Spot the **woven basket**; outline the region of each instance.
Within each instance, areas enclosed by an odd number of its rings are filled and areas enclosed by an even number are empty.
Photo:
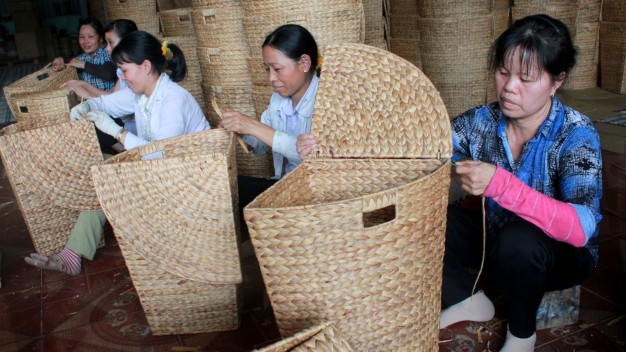
[[[338,329],[356,351],[377,351],[400,350],[417,351],[436,350],[438,346],[441,276],[450,167],[449,158],[452,150],[449,117],[437,91],[425,75],[409,62],[387,51],[360,44],[344,44],[325,47],[324,70],[320,78],[311,130],[320,145],[313,159],[307,160],[244,208],[244,214],[281,335],[288,336],[325,321],[336,321]]]
[[[615,93],[626,94],[626,22],[608,22],[602,21],[600,24],[600,61],[601,83],[601,88]]]
[[[251,12],[246,8],[246,17],[243,22],[246,36],[250,49],[250,56],[259,60],[262,56],[262,44],[268,34],[281,25],[288,23],[301,25],[311,32],[319,47],[337,43],[363,43],[365,35],[364,13],[362,3],[351,0],[338,1],[334,7],[322,7],[320,2],[306,2],[310,4],[320,5],[312,10],[307,6],[288,12],[282,7],[273,8],[269,11],[263,12]],[[254,1],[249,1],[244,3],[246,7]],[[302,2],[291,2],[298,5],[303,4]]]
[[[417,2],[417,8],[419,16],[423,18],[445,18],[454,17],[456,18],[468,16],[489,14],[492,9],[493,0],[421,0]]]
[[[576,64],[566,80],[566,87],[569,89],[584,89],[598,87],[599,59],[599,21],[594,22],[578,23],[575,34],[574,43],[578,49],[578,55]]]
[[[539,14],[546,14],[563,22],[572,33],[575,30],[579,8],[579,0],[574,0],[516,0],[514,5],[511,9],[512,22],[530,15]]]
[[[157,11],[157,7],[156,0],[106,0],[104,1],[107,12],[108,20],[111,21],[117,19],[128,19],[133,21],[136,23],[139,30],[145,31],[157,37],[160,37],[160,24],[159,15]]]
[[[81,210],[96,210],[100,208],[94,190],[89,167],[103,162],[94,128],[92,123],[83,121],[61,123],[43,118],[7,126],[0,131],[0,153],[9,179],[36,251],[41,254],[48,255],[56,253],[63,248]]]
[[[254,351],[259,352],[285,352],[289,351],[294,352],[321,351],[348,352],[353,351],[350,346],[330,322],[327,322],[322,324],[309,328],[290,337],[280,341],[270,346]]]
[[[420,44],[418,39],[402,38],[394,38],[392,37],[389,42],[389,51],[407,60],[419,68],[422,67],[420,51]]]
[[[602,20],[609,22],[626,22],[626,0],[602,0]]]
[[[75,106],[80,102],[74,91],[63,88],[59,89],[49,90],[37,92],[21,93],[13,94],[11,98],[11,109],[14,113],[17,122],[22,122],[26,120],[40,118],[53,117],[57,119],[61,122],[69,122],[69,115],[71,108]]]
[[[245,37],[243,27],[244,9],[240,2],[230,2],[232,3],[223,4],[208,8],[201,8],[195,9],[191,12],[191,16],[199,47],[220,48],[224,50],[248,51],[248,44]]]
[[[208,48],[197,46],[197,53],[200,65],[203,83],[215,86],[241,86],[251,82],[250,74],[248,70],[247,59],[249,55],[247,50],[226,50],[218,48]]]
[[[153,333],[157,335],[195,333],[236,329],[239,323],[236,285],[242,281],[237,244],[239,229],[237,197],[236,171],[233,135],[220,128],[162,140],[127,151],[107,160],[105,164],[92,168],[95,188],[102,207],[114,230]]]
[[[175,9],[160,11],[159,16],[161,28],[164,35],[169,37],[174,36],[189,36],[194,33],[194,28],[193,23],[191,20],[191,8],[182,8],[178,9]]]
[[[19,112],[15,107],[18,105],[13,101],[13,95],[20,93],[32,93],[56,89],[63,83],[72,80],[77,80],[78,76],[76,70],[73,68],[68,68],[56,73],[49,67],[45,67],[22,78],[3,88],[4,94],[10,109],[14,116],[18,116]]]

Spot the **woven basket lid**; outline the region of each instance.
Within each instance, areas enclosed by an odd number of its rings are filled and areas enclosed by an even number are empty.
[[[218,284],[234,284],[242,281],[236,238],[236,230],[233,199],[236,171],[234,165],[234,135],[220,128],[155,141],[132,149],[108,159],[104,164],[92,168],[94,186],[103,210],[117,234],[141,256],[169,273],[196,281]]]
[[[323,62],[310,133],[317,137],[319,148],[315,151],[316,157],[353,158],[450,158],[452,151],[451,129],[448,113],[437,90],[425,74],[408,61],[388,51],[364,44],[336,44],[323,47]]]

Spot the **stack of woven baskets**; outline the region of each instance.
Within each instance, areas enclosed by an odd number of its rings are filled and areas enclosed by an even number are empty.
[[[578,48],[577,63],[567,80],[567,89],[579,89],[592,88],[598,86],[599,52],[598,38],[601,0],[515,0],[512,10],[512,21],[518,20],[526,16],[540,13],[549,15],[562,21],[569,29],[575,44]]]
[[[413,0],[401,0],[397,1],[390,1],[386,2],[387,24],[389,36],[389,50],[393,53],[404,58],[414,64],[418,68],[422,68],[419,41],[418,18],[417,5],[417,1]]]
[[[423,73],[409,62],[387,51],[360,44],[343,44],[324,46],[324,70],[319,83],[311,132],[317,137],[320,146],[313,159],[307,160],[244,208],[246,222],[281,335],[287,337],[327,321],[335,321],[337,329],[356,351],[406,350],[411,351],[435,350],[438,345],[441,275],[450,170],[451,136],[449,117],[437,90]]]
[[[488,50],[494,38],[500,34],[500,24],[508,23],[508,1],[498,0],[473,0],[469,1],[451,0],[441,1],[425,0],[418,2],[420,42],[422,68],[439,90],[449,112],[452,117],[474,106],[486,103],[489,99],[488,87],[493,85],[487,65]]]
[[[128,19],[134,21],[137,25],[138,29],[148,32],[157,37],[160,37],[160,26],[156,0],[104,0],[105,7],[107,12],[107,17],[109,21],[119,19]]]
[[[600,45],[601,87],[606,90],[617,93],[626,94],[626,1],[622,0],[603,0],[602,5],[602,20],[600,23]]]
[[[201,72],[200,64],[197,53],[197,40],[191,16],[192,8],[188,7],[181,8],[174,7],[159,10],[159,18],[163,35],[161,40],[176,44],[183,52],[187,67],[187,73],[185,79],[178,83],[189,92],[199,104],[206,116],[210,116],[203,94],[202,82],[203,78]],[[175,7],[175,4],[170,5]]]
[[[384,5],[383,0],[362,0],[363,4],[364,19],[365,23],[364,43],[373,46],[384,49],[387,49],[387,39],[385,35],[385,28]]]
[[[238,252],[239,220],[238,204],[235,160],[233,135],[220,128],[157,141],[119,154],[92,169],[94,184],[102,208],[113,228],[152,332],[156,335],[196,333],[237,329],[239,324],[238,285],[242,279]]]

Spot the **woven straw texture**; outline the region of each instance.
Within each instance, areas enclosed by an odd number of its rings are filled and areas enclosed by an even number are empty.
[[[9,106],[15,117],[20,112],[15,109],[16,104],[13,100],[13,94],[24,93],[31,93],[45,91],[58,88],[61,84],[70,80],[77,80],[78,76],[76,70],[73,68],[68,68],[59,72],[54,72],[51,68],[47,67],[30,74],[14,82],[10,85],[3,88],[5,97]],[[41,80],[36,77],[45,77]]]
[[[261,7],[255,0],[245,1],[246,15],[244,23],[245,34],[250,47],[250,56],[254,59],[261,61],[262,53],[262,44],[266,36],[279,26],[288,23],[298,24],[308,29],[314,37],[319,47],[336,43],[363,43],[365,34],[364,16],[362,3],[351,0],[335,1],[334,7],[322,7],[322,1],[306,2],[311,5],[316,4],[313,8],[303,6],[288,12],[284,7],[267,7],[263,13],[257,6]],[[248,11],[251,2],[259,11]],[[257,1],[261,3],[283,3],[283,1]],[[293,2],[292,6],[303,4],[300,2]]]
[[[566,87],[569,89],[584,89],[598,87],[599,59],[599,42],[598,38],[599,32],[599,21],[594,22],[580,23],[577,24],[574,41],[579,50],[575,67],[569,75],[566,81]]]
[[[251,82],[250,76],[247,63],[248,51],[240,50],[228,50],[217,48],[208,48],[197,46],[197,53],[200,64],[203,83],[215,86],[240,86]]]
[[[157,7],[156,0],[105,0],[104,2],[107,12],[108,20],[111,21],[117,19],[126,19],[133,20],[137,25],[138,29],[148,32],[155,36],[160,37],[160,22]]]
[[[189,36],[194,33],[193,23],[191,20],[191,8],[182,8],[178,9],[174,9],[162,11],[159,12],[159,17],[162,31],[164,35],[168,37],[181,36]]]
[[[606,22],[602,21],[600,24],[600,42],[601,88],[615,93],[626,94],[626,22]]]
[[[303,163],[244,208],[246,221],[281,335],[290,336],[316,324],[336,320],[337,328],[356,351],[380,351],[395,350],[424,351],[437,349],[441,275],[450,166],[451,141],[449,118],[437,91],[421,72],[405,60],[386,51],[363,45],[347,44],[325,47],[324,71],[321,76],[311,131],[318,139],[320,146],[316,157]]]
[[[602,0],[602,20],[609,22],[626,22],[626,0]]]
[[[245,38],[243,27],[244,9],[240,2],[233,1],[229,3],[213,6],[215,7],[194,9],[191,13],[192,20],[196,34],[199,47],[218,48],[226,50],[248,51],[248,44]]]
[[[362,0],[365,24],[364,43],[372,46],[385,45],[384,29],[383,0]]]
[[[242,282],[237,243],[239,235],[237,204],[236,172],[233,135],[220,128],[157,141],[119,154],[100,166],[92,168],[95,187],[103,209],[114,230],[154,334],[193,333],[235,329],[238,323],[235,284]],[[150,158],[157,155],[164,157]]]
[[[404,158],[409,157],[436,158],[445,158],[450,156],[452,151],[450,127],[447,112],[438,92],[426,75],[409,62],[387,51],[361,44],[330,45],[324,49],[325,56],[311,129],[317,131],[319,144],[324,156],[348,157]],[[323,118],[316,117],[319,113]]]
[[[11,100],[12,108],[17,122],[22,122],[30,119],[47,118],[54,117],[61,122],[69,122],[69,115],[71,108],[79,103],[78,97],[72,90],[61,88],[59,89],[49,90],[37,92],[21,93],[13,94]]]
[[[199,62],[197,54],[196,36],[188,34],[184,36],[166,37],[161,38],[162,41],[167,41],[176,45],[182,50],[185,56],[185,60],[187,67],[187,73],[183,81],[177,83],[187,90],[194,98],[198,103],[203,111],[205,111],[207,106],[203,96],[202,85],[202,76]]]
[[[572,33],[575,29],[579,8],[579,0],[516,0],[511,13],[513,22],[527,16],[541,13],[546,14],[562,21]]]
[[[0,131],[0,154],[19,206],[27,226],[36,251],[44,255],[54,254],[63,248],[78,216],[80,210],[95,210],[100,208],[94,191],[89,168],[102,162],[102,157],[98,144],[93,124],[85,121],[61,123],[44,119],[38,119],[8,126]]]
[[[479,15],[484,15],[491,12],[493,0],[421,0],[417,2],[416,0],[418,13],[422,18],[431,18],[460,17]]]
[[[265,348],[254,351],[261,352],[285,352],[289,351],[296,352],[318,351],[327,352],[348,352],[353,351],[351,347],[334,327],[332,323],[327,322],[319,325],[314,326]]]
[[[422,65],[424,72],[433,82],[439,91],[451,117],[456,115],[474,106],[486,103],[489,72],[487,63],[488,51],[494,35],[493,14],[460,17],[440,18],[422,18],[418,20],[420,35],[420,44]],[[464,36],[458,36],[461,32]]]

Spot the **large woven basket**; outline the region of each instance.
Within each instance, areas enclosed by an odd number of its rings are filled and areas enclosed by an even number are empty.
[[[279,26],[288,23],[298,24],[310,31],[319,46],[338,43],[364,43],[365,29],[363,5],[360,1],[348,0],[334,0],[335,6],[323,7],[321,2],[307,2],[307,4],[316,6],[302,5],[302,2],[291,2],[300,8],[293,11],[288,11],[283,7],[268,7],[266,11],[249,12],[248,7],[251,2],[258,6],[257,1],[249,1],[244,3],[246,7],[246,17],[243,21],[246,37],[249,44],[251,57],[260,61],[262,54],[262,44],[266,36]],[[269,3],[274,1],[260,1]]]
[[[237,329],[239,322],[236,286],[242,280],[239,260],[237,240],[239,233],[238,210],[236,172],[233,135],[224,130],[216,129],[162,140],[127,151],[107,160],[105,164],[92,168],[95,188],[103,209],[114,230],[152,331],[155,335],[195,333]]]
[[[47,255],[55,253],[63,248],[81,210],[95,210],[100,208],[95,194],[91,177],[90,167],[101,163],[103,159],[98,144],[93,124],[85,121],[59,123],[53,120],[39,119],[7,126],[0,131],[0,153],[15,196],[28,229],[35,249],[40,254]]]
[[[54,89],[58,89],[61,84],[70,80],[78,80],[77,70],[73,68],[67,68],[58,72],[54,72],[50,67],[46,67],[25,76],[9,85],[3,88],[6,100],[14,116],[18,116],[17,103],[13,101],[13,95],[21,93],[32,93],[46,91]]]
[[[319,84],[311,130],[320,145],[313,159],[307,160],[245,207],[244,214],[281,335],[288,336],[325,321],[336,321],[338,329],[356,351],[437,351],[441,277],[447,202],[450,172],[449,159],[452,150],[449,118],[438,92],[423,73],[407,61],[387,51],[360,44],[343,44],[324,47],[324,65]]]
[[[14,113],[17,122],[22,122],[29,119],[46,118],[55,118],[61,122],[70,122],[69,116],[71,108],[75,106],[79,103],[79,99],[73,91],[65,88],[54,89],[36,92],[20,93],[16,93],[12,95],[10,104],[12,104],[11,109]]]
[[[608,22],[602,21],[600,24],[600,61],[601,83],[601,88],[619,94],[626,94],[626,22]]]
[[[344,339],[331,322],[327,322],[309,328],[292,336],[264,348],[254,351],[261,352],[303,352],[312,351],[316,352],[320,351],[335,352],[348,352],[353,351],[349,344]]]
[[[159,12],[160,23],[162,31],[165,36],[191,36],[194,32],[194,28],[191,19],[191,8],[179,8],[177,9],[163,10]]]

